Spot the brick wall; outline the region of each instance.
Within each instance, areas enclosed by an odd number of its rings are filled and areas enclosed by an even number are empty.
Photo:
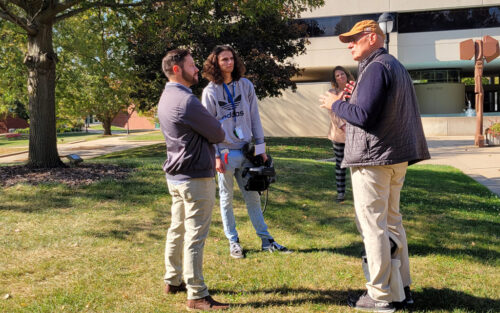
[[[135,111],[130,115],[130,119],[126,113],[120,113],[112,120],[112,125],[120,127],[127,128],[127,120],[129,123],[128,129],[133,130],[142,129],[155,129],[155,124],[151,119],[146,117],[140,116]]]
[[[0,120],[0,133],[7,133],[9,129],[25,128],[29,127],[29,125],[26,120],[18,118],[12,117],[7,117],[6,119],[2,120]]]

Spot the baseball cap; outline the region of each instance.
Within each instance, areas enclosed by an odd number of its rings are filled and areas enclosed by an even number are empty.
[[[351,39],[351,37],[360,33],[364,32],[368,32],[375,33],[382,36],[385,40],[385,35],[376,21],[372,20],[364,20],[355,24],[350,31],[339,35],[339,38],[341,42],[348,43]]]

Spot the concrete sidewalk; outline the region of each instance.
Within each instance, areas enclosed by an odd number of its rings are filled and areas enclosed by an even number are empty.
[[[427,140],[432,159],[418,164],[429,164],[448,165],[453,166],[485,186],[494,193],[500,197],[500,146],[478,148],[474,147],[474,138],[471,136],[463,137],[447,136],[445,137],[428,137]],[[68,154],[77,154],[84,159],[93,158],[105,154],[158,143],[162,143],[165,141],[128,141],[126,135],[118,135],[107,138],[85,142],[77,142],[57,145],[60,156],[64,156]],[[8,156],[0,156],[0,163],[26,162],[29,153],[24,153]]]
[[[448,136],[444,137],[426,137],[431,155],[431,159],[427,161],[418,164],[427,164],[450,165],[460,170],[464,173],[485,186],[495,194],[500,197],[500,146],[495,146],[479,148],[474,146],[474,136]]]
[[[160,143],[164,143],[164,141],[137,141],[127,140],[127,138],[133,138],[133,135],[114,135],[111,137],[89,141],[74,142],[65,144],[58,144],[57,146],[59,154],[62,157],[71,154],[76,154],[85,160],[109,153],[121,151],[144,146]],[[26,162],[28,158],[28,151],[4,156],[0,155],[0,163],[5,163]]]

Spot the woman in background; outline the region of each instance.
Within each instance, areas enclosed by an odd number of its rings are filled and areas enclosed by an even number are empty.
[[[345,181],[346,173],[346,168],[341,168],[341,164],[344,157],[345,137],[345,128],[346,122],[337,116],[329,109],[330,121],[330,127],[328,137],[332,142],[335,158],[335,171],[337,192],[337,196],[336,198],[337,202],[343,202],[345,198],[345,193],[346,185]],[[331,83],[332,87],[330,91],[337,94],[343,92],[348,82],[355,81],[351,73],[341,66],[336,66],[332,72],[332,79]]]

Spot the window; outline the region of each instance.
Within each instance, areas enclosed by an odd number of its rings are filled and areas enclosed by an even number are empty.
[[[393,32],[405,33],[469,29],[500,27],[500,6],[486,7],[446,10],[400,13],[392,13],[395,19]],[[373,14],[338,16],[324,17],[295,20],[292,22],[307,26],[307,34],[312,37],[337,36],[348,31],[358,22],[362,20],[369,19],[377,20],[382,13],[375,13]]]
[[[460,76],[460,69],[438,69],[436,70],[417,70],[409,71],[410,75],[412,79],[415,84],[432,83],[458,83],[461,81]]]
[[[399,13],[398,16],[398,32],[401,33],[439,31],[469,29],[500,27],[500,7],[484,7],[482,8],[475,8],[451,10]]]
[[[367,14],[365,15],[337,16],[295,20],[294,22],[300,24],[305,24],[307,27],[307,34],[312,37],[337,36],[343,33],[347,32],[358,22],[362,20],[371,19],[377,20],[380,14]],[[395,23],[395,29],[392,31],[396,31],[396,27],[397,23]]]

